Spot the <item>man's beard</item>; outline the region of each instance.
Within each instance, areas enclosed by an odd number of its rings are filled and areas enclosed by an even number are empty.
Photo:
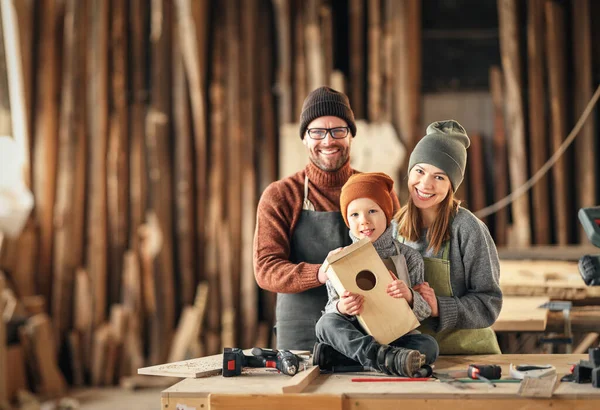
[[[330,172],[339,170],[348,160],[350,153],[350,147],[339,147],[340,151],[340,155],[336,155],[336,160],[332,161],[327,159],[315,152],[309,150],[309,159],[319,168],[324,171]]]

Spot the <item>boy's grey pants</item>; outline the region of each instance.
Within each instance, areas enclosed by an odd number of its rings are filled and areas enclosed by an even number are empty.
[[[340,314],[334,313],[326,313],[319,320],[316,325],[316,335],[319,342],[323,342],[330,345],[336,350],[344,355],[357,361],[366,367],[371,367],[377,369],[376,359],[377,351],[381,345],[370,335],[367,334],[357,320],[351,320]],[[437,358],[439,354],[439,348],[436,340],[431,336],[419,333],[407,334],[388,345],[392,346],[421,351],[420,352],[426,356],[426,364],[432,364]]]

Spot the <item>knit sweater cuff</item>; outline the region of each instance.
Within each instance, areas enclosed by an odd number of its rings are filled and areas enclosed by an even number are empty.
[[[301,284],[304,289],[311,289],[323,285],[323,284],[319,282],[318,277],[318,272],[321,265],[319,264],[310,264],[306,263],[304,270],[307,273],[304,275],[300,275],[299,278]]]
[[[458,315],[458,307],[456,301],[453,297],[444,297],[438,296],[437,298],[439,310],[439,327],[437,330],[438,332],[443,330],[456,328],[457,321]]]

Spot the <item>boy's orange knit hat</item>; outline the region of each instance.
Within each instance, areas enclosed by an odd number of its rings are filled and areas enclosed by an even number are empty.
[[[386,221],[388,226],[393,216],[393,199],[392,195],[395,195],[393,188],[393,181],[386,173],[375,172],[373,173],[360,173],[352,175],[342,187],[340,199],[340,209],[346,225],[349,226],[347,215],[347,210],[348,206],[353,200],[361,198],[369,198],[378,204],[386,215]]]

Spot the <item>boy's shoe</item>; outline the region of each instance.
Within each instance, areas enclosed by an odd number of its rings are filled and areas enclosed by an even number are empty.
[[[398,347],[394,362],[395,362],[395,368],[398,375],[408,377],[414,377],[414,376],[426,362],[426,357],[423,353],[422,355],[418,350],[414,350],[403,348]]]
[[[313,352],[313,365],[319,366],[320,369],[325,370],[332,370],[334,366],[360,366],[360,363],[344,355],[333,348],[332,346],[325,343],[321,343],[317,342],[314,347]]]
[[[395,375],[407,377],[413,377],[425,363],[426,357],[418,351],[404,348],[385,345],[381,345],[378,350],[376,360],[377,370],[389,375]]]

